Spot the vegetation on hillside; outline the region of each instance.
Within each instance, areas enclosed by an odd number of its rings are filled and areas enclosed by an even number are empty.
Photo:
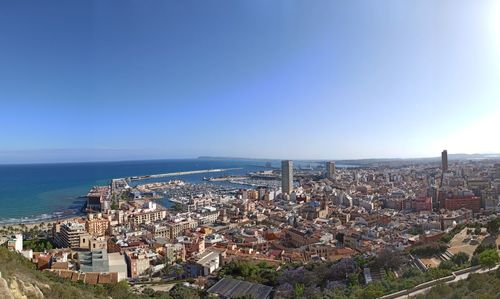
[[[401,277],[397,278],[392,271],[398,263],[402,263],[404,258],[395,252],[382,252],[377,258],[368,260],[359,257],[352,259],[343,259],[337,262],[317,262],[304,265],[294,264],[287,264],[277,271],[264,263],[258,264],[240,261],[233,261],[224,266],[219,273],[219,276],[231,276],[235,278],[264,284],[275,287],[276,293],[275,298],[374,298],[401,290],[413,287],[424,282],[450,275],[451,269],[430,269],[425,274],[414,268],[406,269]],[[385,274],[382,280],[365,285],[363,279],[362,268],[366,266],[380,268]],[[453,268],[458,267],[453,262]]]
[[[500,269],[497,269],[496,272],[485,274],[471,274],[466,280],[462,280],[456,283],[449,284],[441,284],[434,287],[427,293],[418,297],[419,298],[440,299],[469,298],[496,299],[500,293]]]
[[[430,257],[434,255],[438,255],[444,253],[447,249],[448,248],[446,244],[442,243],[432,243],[428,244],[417,246],[411,249],[410,252],[420,257]]]
[[[259,283],[271,286],[276,286],[278,283],[278,279],[279,273],[271,266],[264,262],[258,264],[242,261],[231,261],[222,268],[219,272],[219,277],[230,276],[239,279],[256,283]]]
[[[47,251],[54,248],[53,244],[48,240],[46,239],[41,239],[37,240],[24,240],[23,245],[24,249],[31,249],[35,252],[42,252]]]

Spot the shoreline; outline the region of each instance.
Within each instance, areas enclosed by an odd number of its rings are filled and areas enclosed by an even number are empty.
[[[246,165],[225,165],[212,164],[204,165],[198,165],[198,161],[196,158],[197,163],[192,165],[177,166],[171,163],[178,160],[168,161],[164,170],[174,170],[173,172],[167,172],[163,173],[149,168],[147,172],[154,174],[134,176],[128,178],[137,179],[137,183],[141,184],[149,179],[161,179],[164,177],[171,177],[182,176],[188,177],[187,181],[193,180],[193,184],[197,184],[203,182],[202,178],[197,178],[203,173],[218,173],[236,171],[238,175],[246,169]],[[14,216],[7,214],[0,218],[0,228],[10,227],[30,227],[44,223],[52,223],[80,217],[85,217],[86,213],[80,208],[80,201],[62,210],[39,210],[40,214],[22,215]],[[154,201],[160,203],[163,207],[168,209],[176,201],[171,198],[164,197]],[[82,197],[81,194],[76,196],[70,201],[75,201]],[[182,168],[192,169],[184,171],[175,171],[174,169],[184,169]],[[145,172],[142,168],[134,172],[138,173]],[[121,176],[112,176],[111,181]],[[45,167],[43,164],[36,167]],[[29,206],[28,200],[25,204]],[[150,167],[146,162],[145,166]],[[82,171],[88,171],[87,168]],[[115,164],[120,164],[120,161]],[[16,165],[10,166],[17,167]],[[196,168],[202,168],[201,170]]]
[[[53,224],[63,221],[76,221],[84,219],[86,215],[76,216],[72,216],[64,217],[56,219],[53,218],[44,220],[34,220],[33,222],[13,223],[0,223],[0,229],[4,229],[10,226],[13,231],[13,233],[25,230],[29,230],[36,227],[40,230],[44,231],[48,231],[52,229]]]
[[[54,223],[65,221],[83,220],[87,217],[87,213],[81,212],[75,212],[77,213],[63,215],[64,212],[55,212],[56,215],[52,217],[41,218],[37,219],[30,219],[26,217],[18,219],[14,219],[10,222],[6,222],[0,219],[0,229],[4,229],[7,227],[11,227],[15,230],[31,229],[36,226],[41,230],[41,223],[46,229],[50,229]],[[162,203],[158,203],[158,201],[170,201],[173,205],[174,201],[172,199],[166,198],[162,198],[154,201],[155,202],[167,210],[171,208]],[[44,215],[49,215],[47,214],[41,214]]]
[[[5,221],[0,220],[0,228],[4,229],[7,227],[11,227],[15,230],[21,230],[24,228],[28,230],[36,226],[41,229],[42,225],[48,228],[52,228],[52,224],[62,221],[67,221],[81,219],[85,218],[87,216],[84,214],[72,214],[70,215],[63,215],[54,217],[39,219],[29,219],[25,221],[21,220],[21,221],[3,222]]]

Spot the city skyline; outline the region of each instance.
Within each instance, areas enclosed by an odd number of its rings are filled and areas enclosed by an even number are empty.
[[[380,157],[358,158],[339,159],[327,158],[316,158],[316,159],[280,157],[245,157],[223,156],[172,157],[166,157],[161,154],[158,154],[147,157],[133,150],[123,151],[117,155],[118,150],[111,150],[95,155],[94,149],[88,149],[76,152],[79,153],[78,159],[74,154],[74,150],[58,150],[36,151],[37,154],[24,155],[23,151],[0,151],[0,165],[40,164],[89,163],[148,161],[189,160],[194,160],[198,159],[203,160],[236,160],[275,161],[281,161],[285,159],[292,161],[308,162],[332,162],[335,170],[335,162],[377,160],[383,161],[390,160],[399,160],[404,161],[433,159],[437,162],[442,161],[442,155],[437,154],[433,156],[419,157]],[[500,159],[500,153],[475,153],[471,154],[457,153],[451,153],[451,160],[469,160]]]
[[[43,4],[29,1],[22,3],[0,3],[0,35],[5,42],[0,50],[0,101],[3,111],[0,136],[0,163],[59,162],[184,158],[203,156],[221,156],[272,159],[343,159],[436,157],[444,147],[452,153],[500,153],[500,140],[493,137],[500,126],[500,42],[499,3],[490,0],[478,5],[471,1],[414,2],[356,3],[321,1],[306,5],[297,1],[248,3],[237,1],[225,4],[226,10],[209,3],[162,3],[138,5],[127,1],[107,4],[96,1],[81,3],[52,2]]]
[[[280,299],[297,298],[488,298],[498,296],[500,281],[500,18],[500,0],[349,0],[287,0],[137,1],[127,0],[47,1],[0,1],[0,293],[2,298],[184,298],[197,299],[230,298]]]

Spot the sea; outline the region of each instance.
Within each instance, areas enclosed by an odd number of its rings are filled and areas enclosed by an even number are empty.
[[[159,160],[137,161],[72,163],[38,164],[0,165],[0,224],[11,224],[26,223],[63,218],[81,215],[81,211],[85,201],[85,196],[92,186],[109,184],[111,179],[147,175],[211,169],[239,168],[230,171],[192,174],[161,178],[165,181],[179,179],[189,183],[201,183],[204,177],[217,177],[225,175],[243,175],[251,172],[280,167],[280,161],[274,161],[211,159],[177,159],[175,160]],[[168,206],[168,199],[161,202]]]

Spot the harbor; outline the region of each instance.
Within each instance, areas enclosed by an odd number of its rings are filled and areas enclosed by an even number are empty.
[[[197,170],[180,172],[176,172],[159,174],[150,175],[138,176],[134,176],[126,178],[122,178],[127,180],[128,181],[137,181],[150,179],[154,179],[166,177],[170,177],[188,175],[199,174],[224,172],[236,170],[240,170],[243,168],[225,168],[221,169],[215,169]]]

